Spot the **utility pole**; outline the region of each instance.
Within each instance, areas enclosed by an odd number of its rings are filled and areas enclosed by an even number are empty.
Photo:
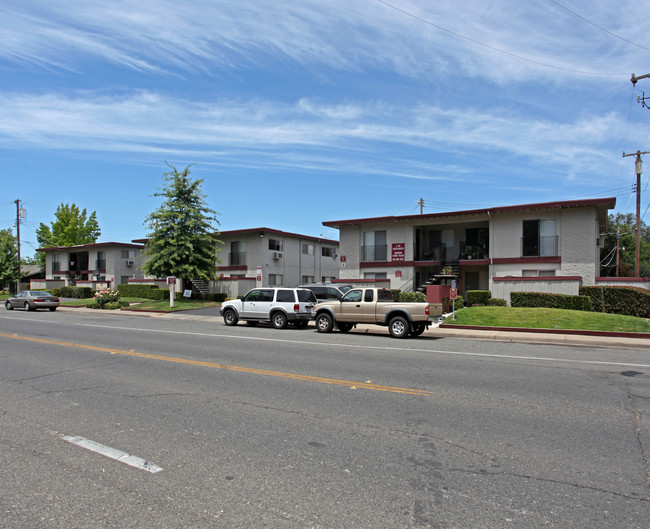
[[[423,198],[420,198],[418,202],[418,204],[420,207],[420,213],[422,216],[423,212]]]
[[[17,218],[16,222],[17,232],[17,248],[18,270],[18,277],[16,286],[17,290],[16,289],[17,294],[20,290],[21,270],[21,262],[20,239],[20,221],[21,217],[20,198],[15,200],[17,211]],[[22,211],[24,217],[24,208]]]
[[[641,176],[643,168],[643,164],[641,156],[644,154],[648,154],[650,151],[641,152],[637,151],[636,153],[628,154],[623,153],[623,157],[632,156],[636,157],[635,165],[636,181],[636,229],[635,252],[635,277],[640,277],[640,246],[641,224],[641,216],[640,212],[641,206]]]
[[[620,226],[617,230],[616,239],[616,277],[619,277],[620,259]]]

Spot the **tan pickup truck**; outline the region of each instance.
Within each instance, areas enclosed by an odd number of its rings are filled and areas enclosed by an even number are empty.
[[[394,301],[390,290],[378,288],[355,288],[345,293],[339,300],[319,303],[312,310],[312,317],[315,321],[318,332],[325,333],[331,332],[336,324],[340,332],[348,332],[357,324],[361,323],[388,326],[391,337],[398,338],[405,338],[410,335],[415,336],[421,335],[437,317],[442,316],[442,305],[430,303],[400,303]]]

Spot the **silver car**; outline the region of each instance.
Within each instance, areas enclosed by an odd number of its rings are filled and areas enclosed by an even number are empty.
[[[15,308],[21,308],[27,311],[43,308],[43,309],[47,308],[51,311],[55,311],[60,304],[59,298],[54,296],[48,292],[40,291],[22,291],[17,294],[9,298],[5,302],[5,308],[8,310],[12,310]]]

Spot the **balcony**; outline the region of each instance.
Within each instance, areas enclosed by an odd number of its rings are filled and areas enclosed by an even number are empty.
[[[362,262],[383,262],[387,261],[387,245],[378,245],[362,246],[361,248]]]

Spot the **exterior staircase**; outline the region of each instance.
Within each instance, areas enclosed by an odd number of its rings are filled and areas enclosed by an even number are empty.
[[[193,288],[201,294],[205,294],[209,292],[209,287],[208,282],[202,279],[192,279],[191,282],[193,286]]]

